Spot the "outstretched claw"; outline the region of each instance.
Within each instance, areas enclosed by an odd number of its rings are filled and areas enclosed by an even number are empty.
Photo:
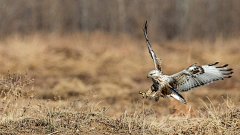
[[[139,94],[142,94],[143,98],[144,98],[145,93],[144,92],[140,92],[139,90]]]
[[[144,96],[146,96],[146,100],[149,95],[144,92],[139,92],[140,95],[141,93],[144,99]]]
[[[146,97],[146,99],[147,99],[149,95],[145,93]]]

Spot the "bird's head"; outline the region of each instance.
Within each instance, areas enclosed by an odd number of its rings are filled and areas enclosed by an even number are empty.
[[[157,79],[161,74],[162,73],[158,70],[153,70],[149,72],[147,77],[149,78],[150,77],[154,79]]]

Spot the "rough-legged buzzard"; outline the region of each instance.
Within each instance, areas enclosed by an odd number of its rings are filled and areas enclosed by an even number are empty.
[[[198,87],[208,84],[214,82],[212,81],[222,80],[225,78],[231,78],[230,74],[232,74],[233,73],[231,68],[224,68],[228,66],[228,64],[221,65],[216,65],[219,63],[217,62],[208,65],[196,66],[196,63],[192,65],[186,69],[178,73],[174,74],[170,76],[166,75],[163,74],[161,64],[161,59],[157,56],[155,54],[152,48],[147,35],[147,21],[146,21],[144,29],[144,33],[146,40],[149,52],[154,62],[155,66],[155,70],[153,70],[148,73],[148,77],[152,78],[153,84],[147,91],[148,92],[140,92],[141,95],[142,93],[143,98],[145,97],[149,97],[154,99],[155,101],[159,101],[160,96],[161,97],[165,98],[172,97],[186,104],[186,100],[177,92],[186,92]]]

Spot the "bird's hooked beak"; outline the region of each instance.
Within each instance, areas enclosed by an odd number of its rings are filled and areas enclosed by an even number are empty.
[[[152,77],[148,74],[147,77],[148,78]]]

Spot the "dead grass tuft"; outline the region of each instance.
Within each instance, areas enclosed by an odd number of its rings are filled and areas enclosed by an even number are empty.
[[[222,64],[227,63],[235,70],[232,78],[199,88],[183,95],[188,102],[187,106],[173,99],[161,99],[157,103],[151,100],[142,99],[138,92],[145,90],[152,84],[151,80],[146,78],[147,73],[153,69],[153,63],[146,48],[145,41],[131,38],[126,35],[121,35],[117,37],[108,33],[96,32],[91,35],[81,34],[75,34],[68,36],[44,35],[46,36],[35,35],[28,37],[21,37],[15,36],[0,42],[0,63],[1,67],[0,72],[3,76],[0,80],[1,94],[0,113],[1,121],[0,125],[1,133],[10,134],[98,134],[220,134],[235,134],[239,129],[239,104],[240,100],[238,71],[239,65],[239,46],[240,40],[236,39],[226,40],[218,39],[215,43],[206,41],[201,42],[181,43],[177,41],[162,43],[151,42],[156,54],[161,57],[163,64],[163,69],[165,74],[173,74],[183,69],[196,62],[200,65],[218,61]],[[22,71],[26,70],[31,74],[11,73],[6,73],[10,69],[13,71]],[[34,78],[34,80],[28,78]]]

